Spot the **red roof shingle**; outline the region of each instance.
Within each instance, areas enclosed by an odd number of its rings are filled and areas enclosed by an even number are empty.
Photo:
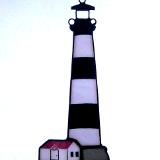
[[[49,149],[54,148],[57,149],[55,148],[60,149],[66,149],[74,142],[68,141],[59,141],[49,140],[51,141],[47,141],[44,145],[43,143],[42,148],[48,148]]]

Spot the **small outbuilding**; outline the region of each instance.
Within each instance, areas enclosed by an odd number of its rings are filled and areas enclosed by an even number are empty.
[[[39,149],[39,160],[80,160],[80,147],[75,141],[69,140],[49,140],[43,144]]]

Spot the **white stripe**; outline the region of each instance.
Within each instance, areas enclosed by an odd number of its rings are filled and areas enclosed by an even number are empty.
[[[74,79],[73,81],[72,79],[71,94],[71,104],[90,103],[97,104],[97,89],[96,80],[94,79]]]
[[[93,35],[77,35],[76,37],[75,35],[74,44],[74,52],[73,57],[94,57],[93,45],[92,36]]]
[[[70,129],[69,132],[69,138],[72,138],[78,140],[80,144],[85,146],[86,145],[100,145],[100,138],[99,129],[85,128],[79,128],[77,129]]]

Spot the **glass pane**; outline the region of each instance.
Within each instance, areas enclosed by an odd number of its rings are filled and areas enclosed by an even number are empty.
[[[77,18],[83,18],[84,19],[88,18],[88,11],[77,11]]]

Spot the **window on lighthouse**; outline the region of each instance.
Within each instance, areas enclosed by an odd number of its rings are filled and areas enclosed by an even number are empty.
[[[89,17],[89,12],[87,11],[77,11],[77,18],[88,19]]]

